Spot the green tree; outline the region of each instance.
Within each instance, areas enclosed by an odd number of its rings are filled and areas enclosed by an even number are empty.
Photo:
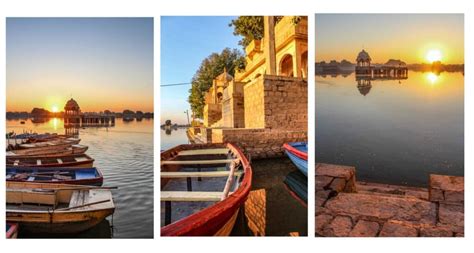
[[[242,45],[244,48],[250,44],[252,40],[261,40],[264,36],[264,21],[263,16],[240,16],[236,19],[232,20],[229,26],[234,28],[233,34],[237,36],[242,36],[242,38],[239,42],[239,45]],[[298,24],[302,18],[302,16],[292,16],[292,24]],[[275,24],[279,22],[284,16],[274,16]]]
[[[226,48],[220,53],[213,53],[203,60],[199,68],[194,75],[191,82],[192,84],[189,94],[188,101],[195,116],[199,118],[203,118],[203,110],[205,102],[204,99],[205,92],[207,92],[212,85],[213,79],[223,72],[225,67],[229,74],[233,76],[235,74],[235,70],[245,68],[243,65],[245,61],[243,54],[239,50],[235,49]]]
[[[245,48],[253,40],[259,40],[263,38],[264,34],[264,23],[263,16],[240,16],[236,19],[232,20],[229,26],[234,28],[233,34],[237,36],[242,36],[242,38],[239,42],[239,45],[241,45]]]

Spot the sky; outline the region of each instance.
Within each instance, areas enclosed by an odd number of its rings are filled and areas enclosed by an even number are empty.
[[[441,62],[449,64],[464,64],[464,16],[460,14],[316,14],[315,20],[316,24],[315,38],[316,62],[335,60],[339,61],[345,59],[354,62],[359,52],[364,49],[368,52],[374,63],[386,63],[390,58],[403,60],[407,63],[429,63],[427,55],[434,53],[439,53]]]
[[[202,16],[194,17],[187,16],[185,17],[161,17],[161,68],[160,72],[161,76],[160,85],[180,83],[189,83],[202,62],[202,60],[214,52],[220,52],[227,47],[231,48],[242,49],[238,43],[240,37],[233,35],[233,28],[228,26],[231,20],[237,17],[206,17]],[[182,124],[187,124],[187,117],[185,111],[189,109],[189,115],[191,118],[191,111],[187,100],[191,84],[167,87],[160,87],[160,96],[161,124],[169,118],[173,123]]]
[[[73,97],[78,103],[82,110],[87,112],[109,110],[118,112],[127,109],[153,112],[153,18],[7,18],[6,30],[7,82],[7,111],[31,111],[35,106],[52,111],[54,107],[63,110],[66,101]]]

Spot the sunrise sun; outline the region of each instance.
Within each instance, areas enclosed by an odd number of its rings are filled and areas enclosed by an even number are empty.
[[[59,111],[58,106],[54,106],[56,105],[52,106],[52,112],[56,113],[57,112]]]
[[[440,50],[436,49],[432,49],[428,51],[426,55],[426,59],[430,62],[428,63],[432,63],[436,61],[440,61],[442,57],[442,54]]]

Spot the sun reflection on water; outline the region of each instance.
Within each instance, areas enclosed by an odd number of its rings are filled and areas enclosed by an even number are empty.
[[[431,85],[435,85],[437,83],[439,76],[432,72],[429,72],[426,76],[427,80],[429,81]]]
[[[50,121],[52,126],[54,130],[57,130],[59,125],[59,120],[58,118],[54,118]]]

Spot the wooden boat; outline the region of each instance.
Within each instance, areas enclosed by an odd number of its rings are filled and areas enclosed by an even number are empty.
[[[7,157],[43,157],[60,156],[76,154],[81,154],[85,153],[88,149],[88,146],[83,145],[79,144],[73,144],[75,145],[65,146],[61,149],[55,149],[57,148],[51,149],[38,150],[34,149],[21,149],[9,151],[6,152]]]
[[[101,186],[103,182],[103,176],[100,170],[94,167],[90,168],[65,168],[61,167],[57,168],[41,167],[37,168],[31,167],[6,167],[6,180],[9,181],[24,182],[47,183],[68,184]]]
[[[294,198],[304,206],[307,207],[308,188],[307,183],[308,177],[303,174],[299,171],[296,170],[291,172],[285,177],[284,183],[285,187],[292,197]]]
[[[6,225],[6,238],[8,239],[12,239],[17,238],[18,234],[18,225],[17,223],[13,223],[7,222]]]
[[[52,234],[72,234],[81,232],[92,228],[114,212],[115,208],[110,188],[57,184],[28,183],[20,182],[6,182],[6,218],[7,222],[14,222],[19,224],[22,231],[29,233]]]
[[[93,167],[94,160],[89,156],[85,154],[75,154],[71,155],[61,156],[39,157],[6,157],[6,165],[13,167]]]
[[[307,176],[308,166],[308,161],[307,154],[308,150],[307,143],[305,142],[292,142],[290,143],[285,143],[283,146],[285,150],[285,152],[290,159],[295,165],[303,174]]]
[[[251,188],[252,178],[252,170],[248,161],[240,149],[232,144],[188,144],[178,146],[161,153],[161,201],[164,205],[165,213],[165,224],[161,229],[161,236],[222,236],[229,235],[233,227],[239,211],[246,199]],[[208,204],[199,210],[192,210],[188,216],[173,220],[171,206],[188,202]],[[198,180],[220,180],[221,185],[225,185],[218,191],[192,191],[192,179]],[[186,179],[187,191],[175,191],[167,188],[180,179]]]
[[[64,140],[72,137],[70,136],[61,134],[57,134],[55,133],[51,134],[45,133],[47,134],[35,135],[31,136],[27,138],[26,142],[29,143],[34,143],[51,141],[56,140]]]
[[[41,153],[42,152],[48,152],[50,153],[56,150],[61,150],[71,146],[79,143],[81,139],[75,138],[68,138],[66,139],[61,139],[44,142],[32,143],[19,144],[13,145],[9,145],[7,151],[18,150],[28,149],[30,153],[31,152]]]
[[[78,144],[82,140],[78,138],[69,137],[71,138],[55,138],[48,141],[39,142],[35,143],[30,143],[20,144],[20,149],[27,148],[35,148],[48,147],[55,146],[63,144],[71,144],[69,145]]]

